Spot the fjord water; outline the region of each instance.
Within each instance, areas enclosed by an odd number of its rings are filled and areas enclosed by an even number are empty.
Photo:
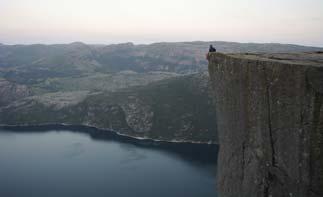
[[[96,135],[92,133],[65,130],[33,131],[12,131],[0,129],[0,196],[13,197],[52,197],[74,197],[104,197],[129,197],[133,196],[142,197],[194,197],[198,196],[205,197],[216,197],[215,179],[217,148],[215,145],[203,145],[148,142],[135,140],[121,140],[102,134]]]

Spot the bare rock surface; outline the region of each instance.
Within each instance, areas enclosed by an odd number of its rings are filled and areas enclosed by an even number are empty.
[[[66,107],[75,105],[81,102],[88,96],[90,92],[88,91],[75,91],[71,92],[63,92],[49,93],[38,96],[35,96],[29,99],[31,99],[37,101],[47,107],[52,107],[57,110],[59,110]]]
[[[218,188],[220,196],[229,197],[241,196],[246,197],[297,197],[303,197],[307,196],[314,197],[323,196],[323,95],[322,91],[323,85],[323,53],[269,54],[232,54],[210,53],[209,58],[209,72],[214,90],[220,147],[218,173]]]
[[[153,125],[153,116],[154,114],[150,106],[146,104],[139,98],[132,96],[133,97],[128,97],[129,101],[130,102],[122,103],[121,105],[124,112],[126,121],[129,126],[133,131],[142,132],[149,132],[151,129]]]
[[[14,83],[7,80],[3,79],[0,78],[0,106],[8,104],[12,102],[13,101],[32,95],[32,93],[30,89],[27,86]]]

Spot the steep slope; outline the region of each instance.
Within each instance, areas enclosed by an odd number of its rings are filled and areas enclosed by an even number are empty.
[[[112,92],[97,92],[81,91],[53,93],[30,97],[13,103],[6,107],[0,108],[0,124],[7,124],[19,125],[32,124],[66,124],[87,125],[114,130],[122,134],[136,137],[151,138],[156,140],[177,141],[202,142],[204,143],[211,142],[215,143],[217,139],[216,126],[214,119],[215,112],[210,95],[209,81],[207,73],[197,74],[177,77],[152,83],[146,86],[128,88]]]
[[[236,54],[226,55],[219,53],[211,53],[209,57],[209,70],[215,95],[218,131],[220,147],[218,173],[218,188],[220,195],[226,197],[241,196],[245,197],[294,196],[302,197],[309,196],[317,197],[323,195],[323,90],[323,53],[270,54]]]
[[[32,95],[32,91],[26,86],[24,85],[20,85],[0,78],[0,107],[8,104],[16,100]]]

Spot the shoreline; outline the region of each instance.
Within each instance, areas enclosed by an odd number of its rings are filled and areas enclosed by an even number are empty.
[[[11,130],[16,129],[20,129],[25,130],[29,128],[34,128],[45,131],[59,129],[65,129],[73,131],[80,129],[80,132],[86,132],[90,134],[91,134],[90,130],[93,129],[97,131],[98,132],[103,132],[106,134],[114,135],[114,137],[120,138],[124,138],[124,140],[135,140],[139,142],[150,142],[180,144],[184,144],[205,145],[218,145],[217,143],[209,142],[190,141],[186,140],[164,140],[154,139],[147,137],[140,137],[124,134],[114,130],[105,128],[100,128],[95,126],[89,125],[65,124],[67,123],[46,123],[44,124],[22,124],[16,125],[4,124],[0,124],[0,128]]]

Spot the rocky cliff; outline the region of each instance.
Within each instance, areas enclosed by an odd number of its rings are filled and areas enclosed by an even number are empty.
[[[221,197],[239,196],[248,197],[314,196],[323,196],[323,53],[315,53],[279,54],[227,54],[215,53],[209,54],[209,72],[215,94],[217,121],[220,147],[218,173],[218,189]]]

